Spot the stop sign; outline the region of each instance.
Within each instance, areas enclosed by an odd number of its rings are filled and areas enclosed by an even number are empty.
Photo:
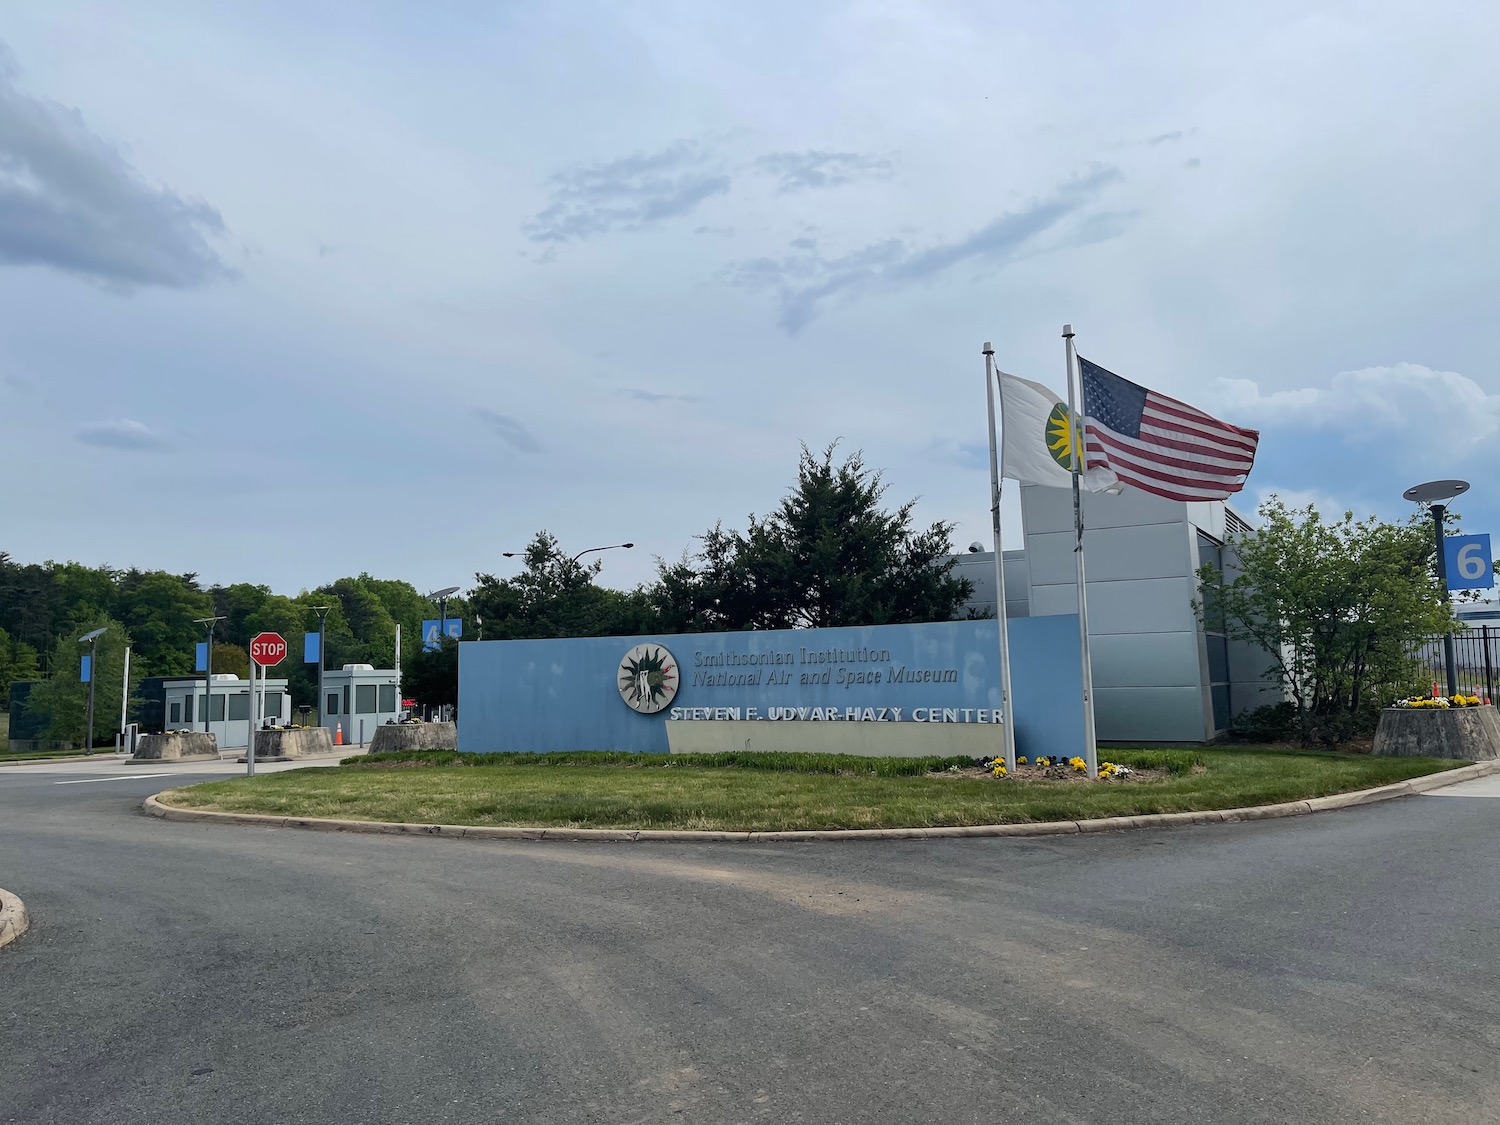
[[[255,637],[250,644],[250,655],[252,660],[263,666],[273,666],[285,659],[288,649],[287,643],[283,637],[273,632],[263,632]]]

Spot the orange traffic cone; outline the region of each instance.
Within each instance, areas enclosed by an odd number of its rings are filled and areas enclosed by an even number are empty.
[[[334,746],[342,746],[344,742],[341,723],[340,721],[336,726],[334,741]]]

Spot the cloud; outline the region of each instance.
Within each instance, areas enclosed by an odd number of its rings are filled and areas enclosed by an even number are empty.
[[[1273,496],[1282,501],[1289,509],[1301,509],[1310,505],[1327,519],[1338,519],[1345,511],[1357,511],[1358,506],[1339,499],[1327,493],[1313,489],[1284,488],[1272,485],[1258,488],[1256,492],[1256,510]],[[1232,499],[1231,504],[1236,506],[1236,501]]]
[[[16,71],[7,54],[0,54],[0,264],[46,266],[128,289],[138,286],[191,287],[232,274],[208,239],[225,233],[220,213],[203,202],[185,200],[167,188],[149,184],[114,147],[88,130],[77,110],[21,92],[15,84]]]
[[[86,424],[79,427],[75,433],[75,438],[81,443],[98,447],[139,451],[152,451],[166,448],[167,442],[144,424],[134,419],[123,418]]]
[[[958,240],[919,249],[896,237],[866,246],[841,257],[826,258],[812,239],[802,238],[789,245],[796,252],[781,258],[757,258],[732,265],[722,276],[731,284],[751,291],[774,291],[780,307],[779,324],[790,334],[796,334],[816,317],[826,303],[878,291],[887,291],[928,280],[966,261],[994,265],[1016,258],[1031,240],[1087,206],[1104,188],[1121,178],[1117,169],[1105,167],[1059,187],[1052,195],[1001,217]],[[1102,219],[1089,242],[1117,235],[1128,215]]]
[[[523,453],[539,453],[543,448],[541,444],[523,423],[512,417],[487,408],[477,408],[475,413],[502,441]]]
[[[694,403],[700,401],[700,396],[684,394],[657,392],[639,388],[625,388],[624,393],[627,397],[651,404],[672,401],[686,403]]]
[[[1163,143],[1176,141],[1182,139],[1185,134],[1180,130],[1168,132],[1156,135],[1147,139],[1146,144],[1151,146],[1155,146]]]
[[[1250,424],[1273,423],[1299,428],[1344,430],[1353,439],[1378,439],[1387,443],[1393,436],[1417,451],[1445,456],[1490,442],[1500,433],[1500,395],[1491,394],[1462,374],[1404,362],[1389,366],[1373,367],[1336,374],[1327,388],[1302,387],[1264,393],[1253,380],[1218,380],[1218,398],[1227,416]]]
[[[616,229],[636,230],[664,220],[690,214],[705,200],[728,191],[731,183],[714,156],[697,144],[684,139],[655,154],[638,154],[607,162],[580,166],[551,177],[551,203],[522,228],[532,241],[555,244],[584,239]]]
[[[768,154],[755,161],[760,169],[779,178],[778,193],[783,194],[802,190],[841,186],[859,179],[888,178],[895,170],[890,160],[846,152],[830,152],[810,150],[803,152],[785,152]]]
[[[928,443],[925,453],[926,459],[930,462],[945,462],[970,470],[987,469],[989,464],[989,448],[987,442],[965,441],[956,441],[950,438],[934,438]]]

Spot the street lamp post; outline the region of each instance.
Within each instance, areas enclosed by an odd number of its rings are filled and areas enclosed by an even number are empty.
[[[459,591],[460,587],[452,586],[429,593],[428,598],[437,602],[440,612],[440,620],[438,638],[439,650],[447,635],[446,630],[446,602],[449,597]],[[442,721],[442,710],[440,705],[439,712],[439,720]]]
[[[630,549],[634,547],[634,543],[628,542],[619,544],[590,548],[580,552],[572,557],[572,561],[576,563],[582,556],[590,553],[614,549]]]
[[[92,631],[79,639],[79,643],[87,643],[89,647],[89,667],[87,713],[86,723],[87,729],[85,755],[91,756],[93,751],[94,714],[95,708],[95,684],[97,677],[96,651],[98,638],[107,631],[107,627]]]
[[[1441,592],[1445,605],[1451,606],[1451,592],[1449,588],[1446,560],[1444,522],[1447,510],[1446,502],[1468,490],[1470,483],[1460,480],[1441,480],[1418,485],[1405,490],[1403,497],[1409,501],[1429,503],[1429,512],[1433,518],[1436,553],[1436,571]],[[1453,633],[1450,626],[1444,633],[1444,655],[1448,697],[1456,696],[1458,689],[1456,659]]]
[[[576,562],[583,556],[590,553],[614,549],[631,549],[636,545],[631,542],[590,548],[573,555],[571,561]],[[524,552],[507,551],[502,553],[502,557],[511,558],[524,554]]]
[[[326,617],[331,607],[327,606],[308,607],[319,617],[319,629],[317,681],[317,697],[316,702],[321,727],[326,727],[326,720],[324,690],[324,670],[326,663]]]
[[[213,616],[201,619],[194,619],[194,622],[206,626],[205,682],[204,711],[203,717],[205,734],[210,731],[212,664],[214,632],[217,622],[226,619],[222,616]]]
[[[440,610],[439,645],[446,634],[446,602],[450,596],[458,592],[461,587],[453,586],[432,592],[427,595],[428,599],[437,602]]]

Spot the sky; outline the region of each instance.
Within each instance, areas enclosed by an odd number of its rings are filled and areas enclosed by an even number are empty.
[[[514,552],[545,527],[571,550],[632,540],[635,550],[606,552],[602,582],[630,587],[720,519],[730,528],[772,508],[794,480],[799,444],[857,450],[885,473],[893,503],[918,495],[920,521],[953,520],[957,544],[990,540],[982,343],[993,339],[1001,368],[1064,391],[1063,323],[1073,323],[1081,355],[1263,435],[1241,509],[1267,496],[1401,519],[1405,486],[1455,476],[1475,483],[1459,505],[1466,531],[1500,531],[1500,145],[1500,6],[1466,3],[901,2],[743,4],[332,0],[49,2],[8,6],[0,30],[0,547],[20,561],[63,560],[197,572],[205,582],[256,581],[290,594],[361,570],[433,588],[515,573]],[[1007,489],[1006,546],[1020,546],[1019,507]]]

